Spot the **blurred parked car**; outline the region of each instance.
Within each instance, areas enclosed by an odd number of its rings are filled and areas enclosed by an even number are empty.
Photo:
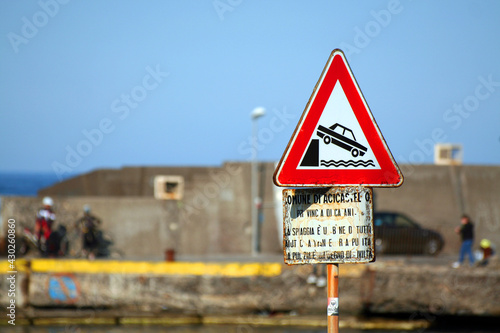
[[[374,229],[375,248],[377,254],[418,254],[437,255],[442,249],[444,245],[444,241],[442,236],[438,232],[424,228],[406,216],[402,214],[394,212],[376,212],[374,215]]]

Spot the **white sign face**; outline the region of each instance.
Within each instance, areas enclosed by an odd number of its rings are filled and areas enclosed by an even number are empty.
[[[318,141],[315,146],[318,146],[317,159],[317,165],[309,161],[305,161],[306,155],[309,151],[308,148],[301,159],[302,163],[297,167],[300,169],[313,169],[317,168],[324,169],[332,168],[339,169],[380,169],[379,164],[362,130],[349,102],[339,81],[337,81],[323,112],[316,126],[316,130],[309,142],[308,147],[311,147],[312,141]]]
[[[402,185],[403,177],[380,131],[342,51],[337,49],[332,52],[326,65],[276,169],[273,178],[275,185],[282,187],[318,187],[359,186],[396,187]]]
[[[365,263],[374,261],[374,238],[372,188],[356,187],[334,187],[336,188],[313,189],[283,189],[283,207],[284,219],[283,242],[285,263],[290,264],[351,263]]]

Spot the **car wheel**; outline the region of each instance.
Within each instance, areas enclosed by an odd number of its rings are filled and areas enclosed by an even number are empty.
[[[377,254],[382,254],[386,252],[387,246],[386,242],[384,242],[381,238],[377,238],[375,241],[375,250]]]
[[[356,149],[352,149],[351,154],[353,157],[357,157],[359,155],[359,151]]]
[[[426,254],[431,255],[437,255],[439,252],[440,248],[438,240],[432,239],[427,242],[425,249],[424,249]]]
[[[323,140],[325,144],[329,144],[331,142],[331,138],[329,136],[325,135],[323,139]]]

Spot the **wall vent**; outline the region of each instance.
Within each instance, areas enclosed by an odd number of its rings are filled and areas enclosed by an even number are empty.
[[[435,144],[434,159],[436,165],[462,165],[463,153],[462,145],[456,144]]]
[[[184,178],[181,176],[175,176],[159,175],[154,177],[154,195],[156,199],[163,200],[180,200],[183,198],[184,188]]]

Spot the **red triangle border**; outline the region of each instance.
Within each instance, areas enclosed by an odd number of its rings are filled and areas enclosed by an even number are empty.
[[[277,186],[286,187],[365,186],[382,187],[396,187],[401,185],[403,181],[403,176],[386,143],[364,98],[344,55],[341,50],[335,49],[331,54],[318,82],[280,161],[277,166],[273,178],[274,182]],[[380,169],[297,169],[305,150],[320,118],[337,81],[339,81],[369,144],[379,164]]]

